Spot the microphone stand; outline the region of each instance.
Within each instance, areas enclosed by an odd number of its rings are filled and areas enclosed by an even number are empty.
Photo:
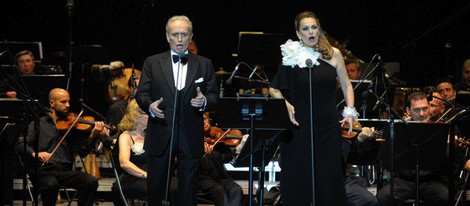
[[[310,134],[311,146],[310,144],[311,150],[311,164],[312,192],[312,199],[311,206],[315,206],[316,204],[315,199],[316,201],[315,190],[316,190],[315,183],[315,162],[314,157],[315,159],[314,151],[315,153],[314,142],[313,128],[314,124],[313,116],[313,110],[312,91],[313,91],[312,86],[312,69],[313,63],[311,59],[306,59],[306,64],[308,68],[309,82],[309,101],[310,121]]]
[[[72,68],[73,64],[72,59],[72,50],[73,40],[72,36],[73,33],[72,28],[73,30],[72,18],[73,14],[74,6],[73,0],[67,0],[66,8],[68,12],[68,23],[69,27],[68,38],[68,51],[67,64],[69,75],[67,81],[66,90],[69,91],[70,84],[72,77]]]
[[[390,174],[389,180],[390,192],[390,205],[394,205],[394,162],[393,164],[394,158],[394,152],[393,147],[395,139],[395,135],[394,122],[393,114],[400,118],[403,123],[407,124],[408,122],[392,107],[383,100],[382,97],[378,97],[378,96],[374,91],[370,90],[368,91],[375,96],[381,104],[385,105],[389,118],[390,126],[389,153]]]
[[[27,134],[28,128],[28,119],[34,119],[34,139],[32,143],[34,150],[35,154],[34,159],[35,160],[32,167],[36,174],[38,166],[35,162],[38,161],[39,129],[40,125],[39,121],[40,119],[40,112],[44,113],[45,115],[49,115],[50,110],[40,103],[34,99],[29,92],[18,69],[16,65],[13,57],[9,51],[10,60],[13,64],[15,68],[15,74],[16,78],[7,74],[3,74],[0,69],[0,74],[7,83],[7,86],[15,89],[19,93],[16,95],[21,97],[18,99],[22,99],[26,109],[23,114],[22,124],[23,144],[23,155],[22,160],[24,164],[28,161],[26,153],[27,146],[26,145],[27,137],[23,134]],[[26,206],[26,199],[27,177],[27,170],[26,165],[23,169],[23,182],[22,187],[23,205]],[[34,194],[32,202],[32,205],[38,205],[38,196]],[[39,191],[37,187],[33,187],[35,194]],[[37,182],[37,174],[32,178],[36,178],[35,182]],[[28,114],[29,118],[25,116]]]
[[[182,64],[182,60],[181,57],[178,63],[178,67],[176,83],[175,88],[175,94],[173,108],[173,114],[171,131],[171,135],[170,139],[168,160],[167,171],[166,187],[165,194],[165,198],[162,202],[162,206],[167,206],[171,204],[168,200],[170,187],[171,177],[171,170],[173,151],[173,146],[175,137],[175,133],[177,134],[179,133],[174,130],[176,129],[175,124],[177,121],[177,116],[175,115],[179,115],[179,112],[177,112],[177,108],[179,99],[179,92],[178,87],[180,78],[180,74],[183,68],[184,64]],[[179,117],[178,120],[179,122]]]
[[[236,75],[232,78],[234,78],[246,80],[249,82],[255,82],[265,84],[270,84],[272,83],[266,80],[250,79],[252,78],[243,77]]]

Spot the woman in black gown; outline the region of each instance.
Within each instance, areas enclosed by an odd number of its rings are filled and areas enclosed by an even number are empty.
[[[295,20],[296,33],[300,41],[293,41],[289,40],[281,46],[283,60],[273,81],[270,90],[271,97],[280,98],[285,98],[290,119],[293,125],[291,138],[281,145],[281,192],[283,204],[287,206],[302,206],[311,205],[313,201],[319,206],[346,205],[346,196],[342,179],[341,152],[341,125],[347,122],[351,124],[358,115],[354,107],[354,99],[353,90],[347,75],[343,59],[340,51],[329,44],[315,14],[308,11],[298,14]],[[337,114],[335,91],[337,79],[338,80],[344,95],[347,105],[343,110],[343,117],[342,121]],[[314,170],[312,174],[312,165],[316,165]],[[314,139],[313,145],[310,140]],[[312,150],[314,159],[312,160]]]

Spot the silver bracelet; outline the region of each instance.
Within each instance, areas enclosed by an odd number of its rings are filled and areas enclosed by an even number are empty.
[[[358,119],[359,113],[357,112],[355,107],[353,107],[345,106],[342,112],[342,116],[345,118],[348,117],[352,117],[353,119],[353,121]]]

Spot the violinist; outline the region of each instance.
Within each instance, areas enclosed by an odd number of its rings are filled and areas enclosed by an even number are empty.
[[[444,115],[445,109],[445,102],[440,99],[444,99],[443,98],[438,92],[432,92],[432,97],[433,95],[432,101],[429,102],[430,116],[430,121],[435,123],[436,122],[442,122],[443,118],[441,117]]]
[[[419,189],[420,191],[420,200],[425,202],[423,205],[448,205],[448,189],[446,185],[447,177],[446,169],[443,168],[437,171],[421,170],[419,175],[420,179]],[[415,198],[416,194],[415,193],[416,189],[415,184],[415,173],[411,170],[400,170],[395,172],[394,185],[394,197],[397,202],[401,203],[406,200]],[[417,121],[423,123],[428,123],[430,116],[430,106],[425,93],[419,92],[414,92],[408,96],[408,99],[406,105],[406,110],[412,121]],[[390,186],[386,183],[377,193],[377,198],[379,202],[379,205],[390,205]]]
[[[214,145],[209,145],[206,141],[205,146],[205,154],[201,159],[199,169],[199,177],[197,183],[199,190],[210,195],[215,206],[223,206],[227,205],[234,206],[240,206],[243,194],[242,188],[232,179],[224,168],[224,164],[230,162],[232,159],[232,152],[229,146],[222,142],[220,142]],[[211,127],[209,116],[209,112],[204,112],[204,128],[205,132],[209,131]]]
[[[441,122],[448,123],[450,122],[459,114],[466,111],[466,109],[457,104],[455,100],[457,92],[456,88],[454,86],[450,80],[446,79],[442,79],[436,84],[436,88],[446,102],[446,107]]]
[[[44,206],[55,205],[58,194],[58,190],[62,187],[73,188],[78,191],[78,206],[84,206],[93,205],[98,185],[97,178],[86,173],[73,170],[73,162],[76,154],[85,157],[92,148],[97,138],[109,136],[109,131],[103,122],[96,122],[88,129],[91,131],[83,131],[73,128],[68,128],[68,132],[60,131],[57,126],[60,122],[65,121],[70,111],[70,95],[65,89],[55,88],[49,92],[49,104],[50,112],[39,119],[38,136],[36,141],[35,130],[35,123],[34,121],[29,124],[28,131],[24,139],[20,139],[16,147],[24,156],[30,157],[31,171],[29,171],[33,185],[38,189]],[[22,151],[25,145],[26,151]],[[34,142],[38,142],[36,147]]]

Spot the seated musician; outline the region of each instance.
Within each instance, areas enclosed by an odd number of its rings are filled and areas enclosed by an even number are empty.
[[[436,88],[446,102],[445,114],[442,118],[442,122],[448,123],[454,119],[457,115],[467,110],[464,109],[466,108],[461,107],[460,105],[456,104],[455,100],[457,92],[457,90],[449,79],[440,79],[436,85]]]
[[[445,110],[445,102],[441,100],[444,98],[437,92],[432,92],[432,101],[429,102],[430,116],[430,122],[442,122],[443,120],[442,116],[443,117]]]
[[[141,110],[135,100],[132,100],[128,105],[126,109],[125,114],[118,126],[119,130],[123,131],[119,136],[118,140],[119,156],[119,163],[124,172],[119,177],[122,191],[127,197],[131,197],[143,201],[147,200],[147,180],[146,182],[147,174],[147,155],[143,149],[148,116]],[[115,181],[112,187],[112,191],[114,195],[113,201],[115,205],[124,205],[120,196],[118,185]]]
[[[349,79],[352,80],[360,80],[361,74],[361,68],[360,70],[361,63],[359,59],[355,58],[349,58],[345,59],[345,65]]]
[[[377,206],[378,202],[377,198],[367,189],[370,185],[367,179],[361,176],[358,176],[358,170],[353,168],[351,163],[356,164],[365,164],[374,160],[377,155],[377,150],[378,146],[374,137],[375,128],[363,127],[361,133],[357,135],[357,139],[354,139],[355,134],[351,134],[351,136],[343,134],[342,148],[344,157],[345,173],[344,183],[347,197],[348,205]]]
[[[36,66],[33,53],[27,50],[23,50],[19,52],[15,55],[15,57],[17,66],[22,76],[23,75],[31,75],[35,74],[35,66]]]
[[[94,203],[98,182],[95,177],[83,172],[73,170],[73,162],[76,154],[85,157],[91,149],[98,137],[105,137],[109,136],[109,131],[103,122],[94,122],[92,126],[91,132],[81,131],[77,128],[71,128],[71,132],[66,135],[64,130],[68,130],[68,127],[62,128],[64,122],[68,122],[72,123],[72,118],[66,120],[69,113],[70,103],[70,95],[66,90],[58,88],[50,90],[49,97],[49,103],[50,113],[40,118],[37,126],[34,121],[29,124],[28,131],[24,139],[20,139],[16,147],[20,153],[31,159],[31,180],[40,193],[43,205],[48,206],[55,205],[58,194],[58,190],[62,187],[73,188],[78,191],[78,205],[83,206],[87,205],[90,206]],[[35,134],[35,128],[39,128],[37,140]],[[25,152],[22,148],[26,147]],[[36,148],[35,143],[39,146]],[[60,141],[63,137],[64,141]]]
[[[134,94],[137,87],[140,81],[140,75],[136,74],[133,74],[129,79],[127,85],[127,96],[124,98],[120,100],[115,102],[109,106],[107,113],[107,118],[108,122],[112,125],[117,126],[125,115],[126,109],[130,101],[134,99]],[[105,148],[109,148],[116,143],[117,139],[118,139],[119,133],[113,133],[115,134],[111,134],[111,137],[106,139],[103,141]]]
[[[202,157],[199,168],[199,177],[197,183],[199,190],[211,196],[215,206],[222,206],[226,205],[235,206],[239,206],[241,203],[243,195],[243,191],[240,185],[237,184],[228,174],[224,167],[224,163],[227,163],[232,160],[232,152],[230,148],[222,142],[220,142],[215,145],[208,145],[206,142],[205,151],[205,155]],[[205,112],[204,115],[204,128],[206,132],[210,129],[209,113]]]
[[[464,61],[461,71],[461,81],[456,85],[456,89],[459,91],[470,91],[470,59],[468,59]]]
[[[119,136],[118,141],[118,145],[114,147],[118,149],[119,165],[123,172],[123,173],[119,175],[120,185],[115,181],[112,186],[113,202],[116,205],[125,205],[120,194],[120,188],[126,197],[132,199],[137,203],[141,201],[146,201],[148,196],[147,189],[147,154],[144,149],[145,134],[148,120],[148,115],[141,110],[135,100],[131,100],[128,104],[124,116],[118,125],[118,129],[123,132]],[[171,190],[174,194],[176,191],[177,183],[174,178],[171,185]]]
[[[448,189],[445,183],[447,179],[446,170],[440,171],[432,171],[420,170],[420,183],[419,187],[420,191],[420,200],[424,202],[425,205],[448,205]],[[414,171],[408,170],[401,170],[396,172],[394,180],[394,197],[397,202],[400,203],[408,199],[415,199],[415,176]],[[412,121],[417,121],[428,124],[430,116],[430,106],[425,93],[419,92],[414,92],[408,96],[406,110]],[[380,205],[390,205],[390,188],[388,184],[386,184],[377,192],[377,197]]]

